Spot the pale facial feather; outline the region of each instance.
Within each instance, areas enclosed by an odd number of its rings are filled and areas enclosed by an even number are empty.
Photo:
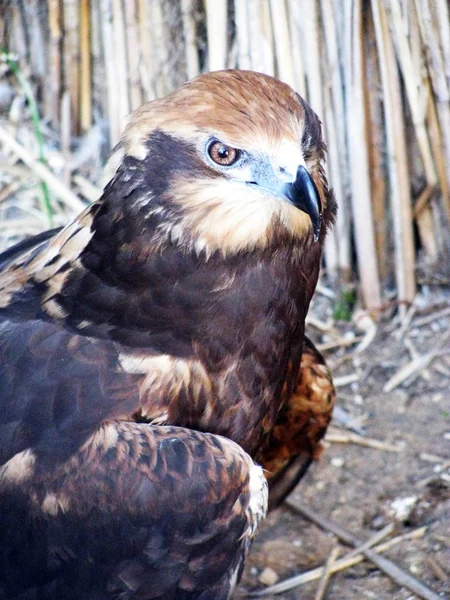
[[[271,235],[277,223],[282,224],[291,235],[302,237],[312,228],[309,216],[296,208],[288,202],[240,182],[219,178],[214,180],[199,180],[191,182],[181,182],[172,186],[171,195],[174,200],[187,209],[180,223],[175,226],[168,224],[168,235],[173,241],[185,244],[191,243],[197,253],[204,251],[207,256],[218,250],[224,255],[249,248],[264,248],[270,241]]]

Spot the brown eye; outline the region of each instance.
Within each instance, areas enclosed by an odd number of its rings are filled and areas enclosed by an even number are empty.
[[[240,151],[237,149],[226,145],[219,141],[215,141],[209,146],[208,151],[209,155],[214,162],[222,166],[230,166],[235,163],[238,159],[240,155]]]

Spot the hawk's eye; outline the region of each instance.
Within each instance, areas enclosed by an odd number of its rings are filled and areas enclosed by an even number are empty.
[[[219,141],[215,141],[211,143],[208,149],[209,155],[214,162],[221,166],[230,166],[236,162],[239,158],[241,153],[238,149],[230,147]]]

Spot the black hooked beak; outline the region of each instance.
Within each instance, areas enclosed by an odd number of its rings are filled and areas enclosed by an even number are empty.
[[[322,209],[320,197],[316,186],[312,178],[305,167],[298,166],[295,182],[284,184],[283,189],[283,195],[296,207],[309,215],[312,225],[314,236],[314,241],[318,240],[321,228],[322,218]]]

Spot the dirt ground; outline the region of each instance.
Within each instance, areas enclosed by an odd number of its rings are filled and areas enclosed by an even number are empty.
[[[310,470],[291,495],[294,501],[333,521],[362,540],[366,540],[391,522],[396,527],[388,539],[425,526],[427,532],[419,539],[406,539],[383,554],[398,566],[435,592],[440,599],[450,597],[450,323],[449,296],[427,293],[409,313],[410,324],[402,329],[387,311],[377,326],[364,324],[368,338],[375,337],[363,352],[355,354],[355,346],[323,351],[338,383],[338,407],[333,432],[343,434],[352,426],[367,439],[382,440],[387,449],[365,447],[357,443],[326,442],[325,454]],[[325,564],[332,549],[338,542],[337,538],[285,506],[270,514],[262,526],[250,553],[240,587],[234,597],[243,597],[247,591],[265,589],[261,580],[268,572],[280,581]],[[368,560],[331,576],[324,598],[328,600],[412,600],[418,596],[390,579]],[[356,327],[340,323],[325,334],[310,326],[309,333],[317,344],[337,340],[351,339]],[[267,595],[268,599],[313,600],[319,584],[318,580],[277,595]],[[407,364],[412,373],[391,391],[382,391],[387,382]],[[339,558],[352,549],[341,543]],[[319,312],[324,313],[323,300]]]

